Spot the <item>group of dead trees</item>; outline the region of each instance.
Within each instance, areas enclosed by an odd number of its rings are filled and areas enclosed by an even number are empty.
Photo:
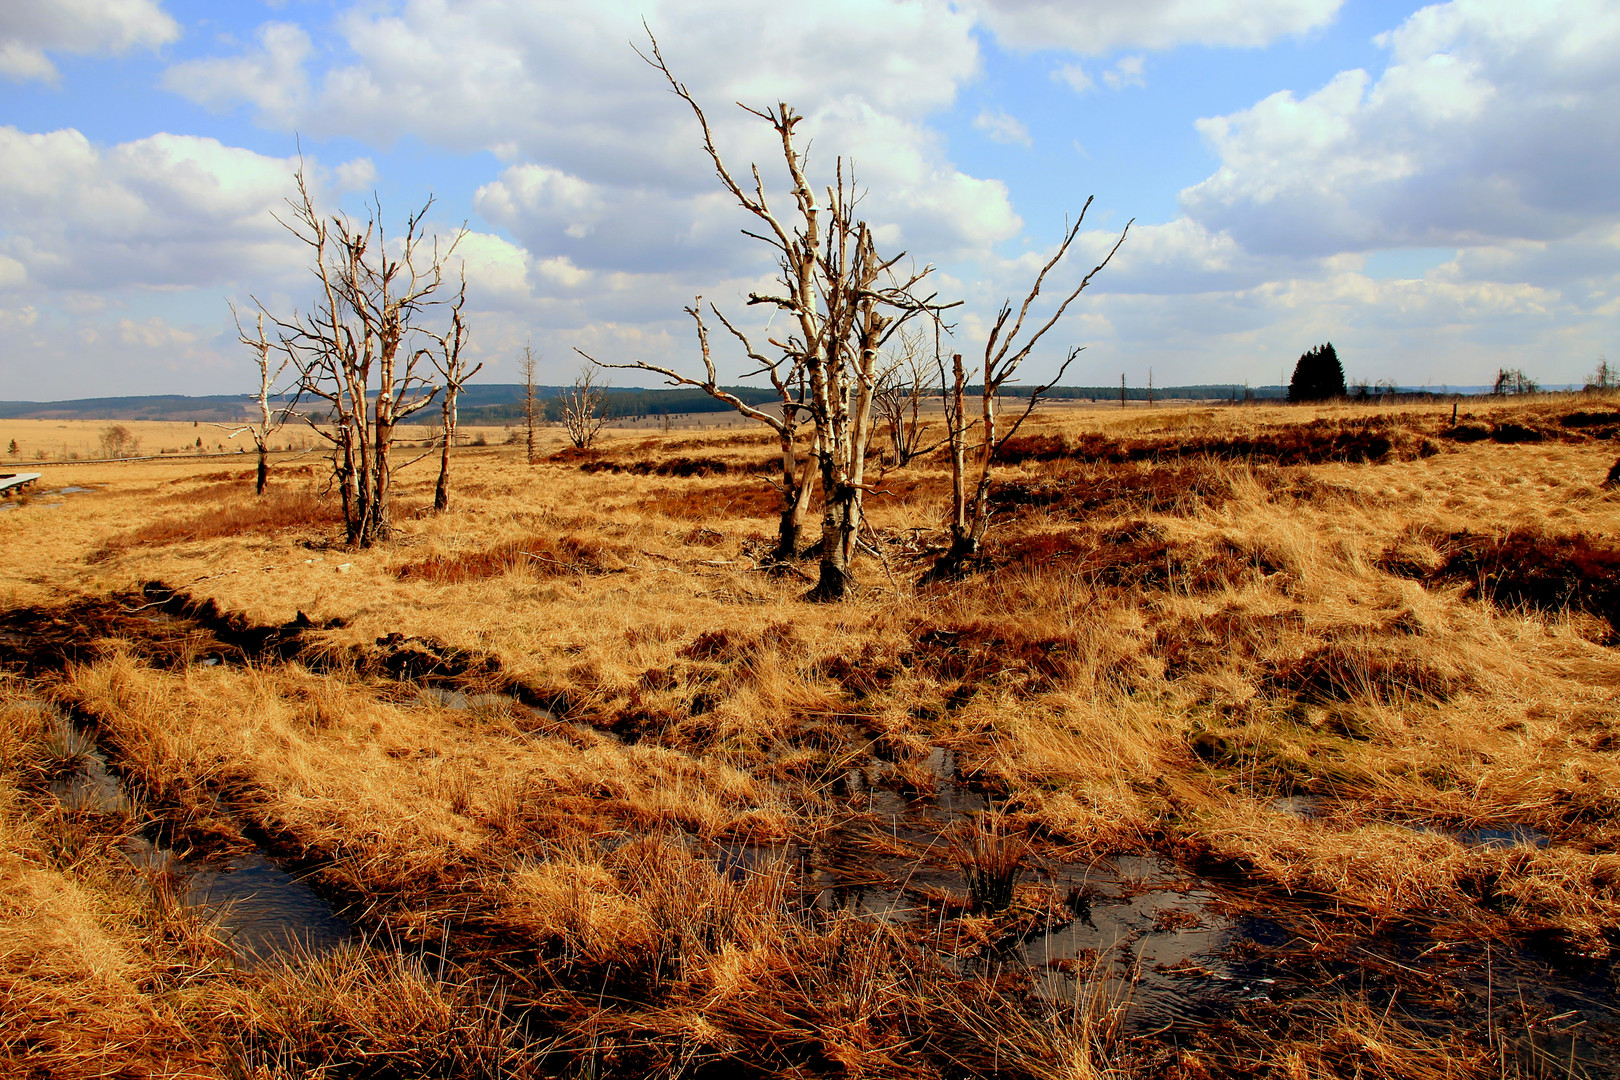
[[[634,368],[698,389],[777,432],[781,453],[778,565],[796,560],[816,490],[820,489],[820,567],[811,598],[841,600],[855,584],[851,568],[863,526],[869,450],[875,433],[886,426],[899,466],[924,452],[923,401],[935,387],[941,394],[952,475],[948,547],[926,578],[957,576],[976,558],[991,522],[990,477],[997,454],[1080,351],[1069,349],[1052,381],[1029,392],[1022,411],[1008,423],[998,414],[1002,394],[1037,347],[1123,242],[1125,230],[1104,258],[1041,319],[1030,315],[1050,275],[1067,256],[1079,233],[1090,199],[1017,308],[1003,304],[977,364],[940,352],[947,314],[960,302],[943,302],[925,287],[933,269],[880,253],[873,230],[860,215],[857,183],[839,158],[832,183],[817,191],[795,137],[803,117],[786,104],[746,110],[771,127],[780,148],[792,205],[784,213],[772,205],[757,165],[746,189],[726,164],[701,106],[672,74],[653,40],[648,60],[694,113],[708,157],[725,191],[758,223],[750,235],[772,247],[778,268],[777,289],[747,297],[784,318],[786,326],[759,346],[713,303],[706,308],[777,391],[774,406],[752,406],[720,386],[702,298],[686,309],[694,320],[705,374],[700,377],[646,361],[590,364],[561,403],[563,425],[574,445],[587,448],[605,421],[604,385],[595,381],[595,367]],[[441,410],[441,468],[435,503],[445,508],[458,393],[477,367],[466,367],[465,279],[447,296],[446,267],[461,234],[443,244],[423,226],[431,201],[407,220],[402,238],[386,237],[377,203],[365,222],[317,211],[301,168],[288,229],[310,249],[317,298],[309,310],[278,317],[260,304],[254,334],[240,333],[260,364],[258,417],[238,430],[252,434],[260,455],[259,490],[265,486],[268,437],[292,416],[302,417],[329,444],[350,544],[367,546],[389,536],[395,429],[438,400]],[[535,461],[533,353],[524,350],[529,462]],[[276,399],[276,382],[290,368],[294,392]]]
[[[448,507],[450,455],[458,424],[457,401],[467,381],[482,368],[467,359],[466,276],[449,281],[450,261],[462,233],[441,240],[424,226],[433,199],[408,218],[401,237],[387,235],[378,202],[364,221],[318,211],[301,167],[295,175],[297,196],[283,225],[309,249],[317,296],[309,309],[278,316],[260,303],[251,335],[238,323],[240,340],[254,351],[260,374],[256,417],[232,433],[251,435],[259,455],[257,489],[262,495],[268,475],[267,456],[270,435],[291,420],[301,420],[329,444],[349,544],[365,547],[387,538],[392,528],[393,451],[398,425],[437,402],[440,409],[440,468],[434,506]],[[291,386],[280,383],[290,371]]]
[[[802,117],[787,105],[744,109],[771,127],[780,145],[792,207],[784,214],[772,206],[758,166],[750,168],[751,187],[745,189],[723,158],[702,107],[668,68],[654,40],[647,59],[691,110],[701,130],[703,146],[723,188],[761,227],[750,235],[772,247],[778,267],[777,290],[749,295],[747,304],[768,306],[787,319],[787,327],[760,348],[712,302],[707,309],[777,391],[778,403],[768,408],[753,406],[720,387],[701,298],[687,310],[695,322],[704,371],[701,378],[645,361],[602,364],[657,373],[675,384],[695,387],[775,431],[781,447],[780,520],[776,559],[784,565],[796,557],[815,484],[821,492],[820,570],[811,599],[841,600],[854,586],[851,567],[863,520],[868,451],[879,422],[887,424],[900,464],[923,451],[921,411],[928,384],[924,329],[931,330],[953,475],[949,546],[928,577],[958,575],[977,554],[990,524],[989,477],[996,455],[1079,352],[1070,349],[1052,382],[1031,391],[1022,414],[1007,425],[997,415],[1001,394],[1048,332],[1124,241],[1124,231],[1106,257],[1042,321],[1028,318],[1049,274],[1064,259],[1080,230],[1085,210],[1067,231],[1057,253],[1044,265],[1015,316],[1010,302],[999,311],[979,365],[953,354],[949,374],[937,346],[947,313],[958,304],[942,302],[924,286],[933,268],[902,265],[905,255],[881,256],[872,230],[858,214],[860,195],[841,158],[823,197],[808,178],[805,157],[795,140]],[[967,388],[976,381],[979,400],[970,408]]]

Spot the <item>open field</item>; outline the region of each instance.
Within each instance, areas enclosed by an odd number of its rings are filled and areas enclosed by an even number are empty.
[[[876,480],[859,598],[837,606],[804,603],[805,581],[758,571],[773,538],[772,441],[756,430],[608,431],[596,449],[526,465],[504,434],[458,452],[450,512],[433,515],[431,462],[400,473],[393,542],[347,551],[314,454],[276,462],[268,496],[253,498],[251,463],[208,459],[52,466],[36,494],[0,519],[0,1073],[27,1076],[464,1076],[1547,1077],[1616,1075],[1620,1053],[1614,962],[1620,926],[1620,494],[1602,485],[1617,452],[1620,398],[1546,397],[1522,402],[1413,406],[1075,408],[1042,410],[1007,449],[987,564],[962,582],[915,587],[942,542],[949,472],[932,457]],[[266,916],[310,931],[308,949],[247,951],[252,911],[199,902],[202,877],[224,889],[247,868],[307,907]],[[94,443],[96,424],[14,421],[20,449]],[[180,442],[184,432],[132,424],[146,449]]]

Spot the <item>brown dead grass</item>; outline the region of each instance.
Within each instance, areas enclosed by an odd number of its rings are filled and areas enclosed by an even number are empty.
[[[193,543],[221,538],[282,533],[303,533],[341,525],[341,508],[335,501],[307,490],[281,488],[268,490],[263,497],[252,497],[250,488],[233,489],[228,492],[239,497],[226,507],[211,509],[188,518],[152,521],[126,534],[110,538],[87,555],[87,562],[101,562],[134,548]]]
[[[803,583],[758,574],[752,553],[775,513],[775,492],[735,475],[770,452],[759,436],[608,437],[586,473],[574,459],[528,467],[511,447],[464,454],[454,512],[402,521],[396,544],[370,552],[321,551],[321,524],[255,510],[233,481],[177,476],[171,463],[62,475],[102,484],[95,495],[0,516],[0,537],[37,571],[4,580],[10,608],[50,604],[88,643],[27,674],[43,693],[87,716],[166,836],[199,846],[239,843],[244,823],[379,928],[408,943],[453,942],[453,971],[443,977],[377,953],[237,987],[256,1063],[289,1045],[282,1075],[328,1067],[370,1040],[406,1073],[440,1068],[408,1048],[439,1044],[458,1061],[618,1075],[748,1067],[768,1075],[1099,1075],[1494,1076],[1505,1059],[1466,1023],[1438,1039],[1347,991],[1237,1037],[1134,1059],[1104,1004],[1057,1022],[1009,977],[962,977],[903,929],[811,914],[802,879],[776,852],[831,843],[863,809],[839,787],[851,762],[878,761],[892,793],[937,791],[929,755],[949,749],[961,784],[992,792],[1007,833],[1078,860],[1146,850],[1209,874],[1232,898],[1292,926],[1410,927],[1439,941],[1555,942],[1554,955],[1607,964],[1619,929],[1620,662],[1608,644],[1610,536],[1620,534],[1620,497],[1606,491],[1608,404],[1553,400],[1475,410],[1484,439],[1448,438],[1449,408],[1058,410],[1040,416],[999,479],[988,572],[921,592],[911,587],[938,541],[944,473],[934,460],[883,476],[861,597],[839,608],[803,604]],[[149,578],[182,585],[257,624],[344,619],[318,634],[332,661],[323,674],[272,658],[205,668],[166,631],[97,630],[96,599]],[[513,705],[450,710],[401,673],[352,661],[392,634],[499,660],[500,678],[544,689],[567,710],[555,718]],[[143,1046],[208,1047],[215,1020],[181,1009]],[[1545,832],[1545,849],[1468,846],[1455,831],[1513,824]],[[100,911],[108,886],[71,865],[39,886]],[[969,912],[966,884],[935,913],[987,935],[1029,915]],[[38,724],[0,746],[18,777],[38,767]],[[118,992],[48,1007],[120,1018]],[[116,938],[142,965],[161,955],[138,928]],[[1273,808],[1283,794],[1321,800],[1310,821]],[[12,985],[34,992],[58,976],[24,966]],[[432,477],[404,474],[402,499],[424,501]],[[190,501],[206,510],[175,523],[154,518]],[[884,834],[863,835],[851,858],[872,858]],[[765,853],[738,871],[735,847]]]

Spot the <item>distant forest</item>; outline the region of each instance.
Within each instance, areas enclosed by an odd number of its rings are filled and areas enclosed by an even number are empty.
[[[254,400],[248,395],[222,395],[208,396],[156,395],[94,398],[46,402],[0,401],[0,419],[46,419],[191,421],[228,423],[245,417]],[[605,407],[612,418],[624,418],[727,411],[730,407],[693,388],[608,388]],[[459,409],[463,425],[507,425],[523,420],[523,384],[473,384],[464,389]],[[1279,385],[1247,388],[1233,383],[1155,388],[1127,387],[1124,394],[1130,401],[1159,400],[1243,401],[1247,392],[1253,400],[1279,400],[1286,392]],[[1054,387],[1045,395],[1052,400],[1119,401],[1122,389],[1118,386]],[[537,401],[547,420],[559,420],[564,386],[535,386]],[[754,386],[733,386],[724,388],[749,404],[768,404],[777,400],[773,390]],[[411,423],[438,423],[438,409],[429,407],[413,415]],[[1028,387],[1007,387],[1005,394],[1010,397],[1028,396]]]

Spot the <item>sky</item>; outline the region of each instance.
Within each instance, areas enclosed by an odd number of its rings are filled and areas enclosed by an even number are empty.
[[[525,342],[539,352],[538,382],[571,382],[582,349],[606,361],[642,360],[699,371],[699,352],[686,307],[699,295],[754,332],[769,331],[768,313],[743,301],[775,277],[769,248],[743,234],[753,220],[720,189],[692,113],[638,55],[652,30],[670,67],[703,106],[732,168],[757,164],[778,207],[787,189],[770,128],[735,104],[794,106],[817,182],[852,168],[881,251],[929,267],[940,298],[961,299],[952,347],[974,357],[1001,302],[1020,299],[1090,196],[1082,231],[1046,294],[1088,272],[1134,219],[1124,245],[1028,362],[1028,379],[1048,378],[1070,347],[1084,346],[1065,384],[1226,383],[1277,384],[1305,349],[1331,340],[1351,378],[1440,387],[1490,383],[1499,367],[1519,367],[1544,384],[1578,383],[1620,345],[1620,7],[1616,0],[1460,0],[1428,6],[1372,0],[835,0],[780,7],[738,0],[565,3],[548,0],[241,0],[6,0],[0,7],[0,400],[250,392],[257,384],[252,354],[236,340],[230,305],[289,313],[314,299],[306,249],[279,224],[301,151],[320,207],[359,216],[375,198],[391,231],[432,196],[427,222],[442,236],[466,227],[455,261],[467,273],[473,354],[486,364],[481,381],[514,382]],[[719,351],[722,378],[747,370],[742,356]],[[616,371],[616,385],[658,384]]]

